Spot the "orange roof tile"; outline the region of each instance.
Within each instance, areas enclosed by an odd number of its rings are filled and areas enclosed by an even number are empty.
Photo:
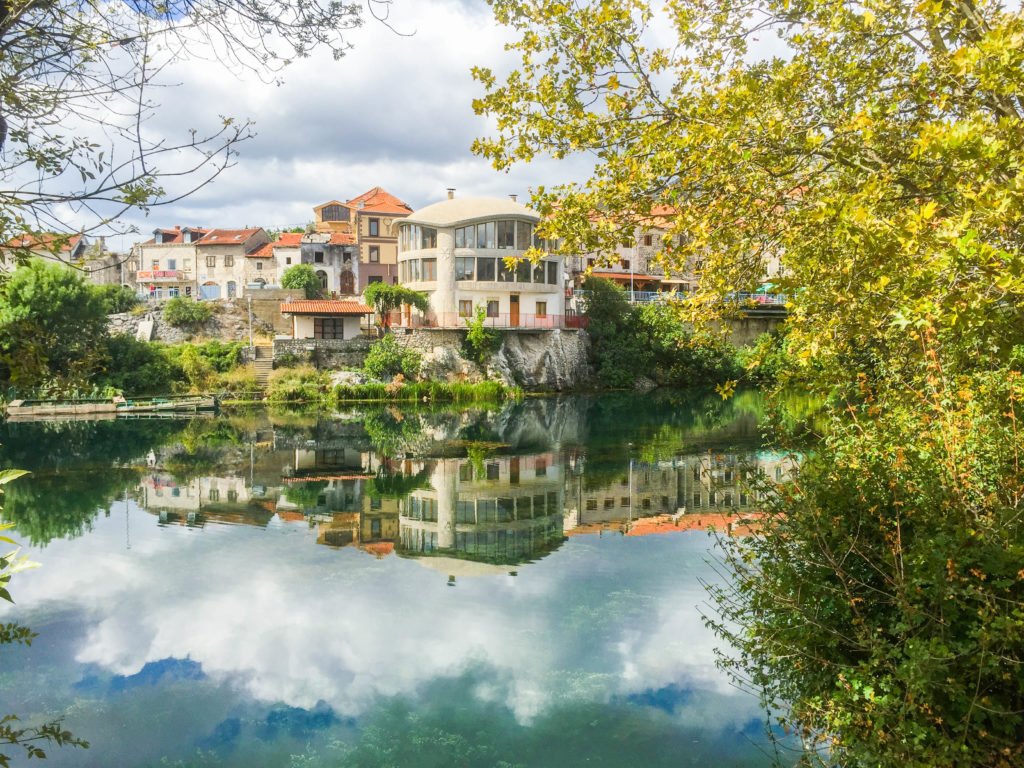
[[[196,244],[200,246],[207,245],[222,245],[241,244],[260,231],[260,227],[234,230],[230,229],[213,229],[208,231]]]
[[[269,242],[262,245],[256,249],[246,254],[246,258],[271,258],[273,255],[273,247],[279,243],[273,242]]]
[[[62,239],[67,238],[59,244],[58,252],[63,253],[73,252],[82,238],[82,234],[70,234],[44,233],[37,235],[28,235],[14,238],[3,244],[1,248],[40,250],[52,251],[52,247]]]
[[[184,237],[185,231],[198,233],[202,237],[212,230],[204,228],[196,227],[191,227],[181,228],[176,226],[172,229],[157,228],[154,232],[163,235],[171,235],[171,239],[162,240],[160,244],[181,244],[185,242]],[[155,238],[143,243],[143,245],[148,245],[157,244]]]
[[[359,548],[366,552],[374,555],[377,559],[381,559],[386,556],[392,554],[395,549],[395,542],[385,541],[362,544]]]
[[[348,245],[355,244],[356,240],[354,235],[349,233],[331,233],[330,237],[329,244],[334,245]]]
[[[378,186],[346,202],[346,206],[365,212],[408,215],[414,211],[405,203]]]
[[[283,247],[290,247],[299,246],[305,233],[299,232],[283,232],[279,234],[278,238],[272,245]]]
[[[369,314],[375,311],[370,307],[361,303],[353,301],[321,300],[302,300],[290,302],[281,303],[279,311],[283,314],[307,314],[330,315],[358,315]]]

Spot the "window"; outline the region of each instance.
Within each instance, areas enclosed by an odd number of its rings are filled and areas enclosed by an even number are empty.
[[[219,501],[220,497],[219,490],[217,489],[210,489],[208,496],[209,501],[214,502]]]
[[[475,259],[468,257],[457,257],[455,260],[455,281],[474,280],[474,273]]]
[[[224,255],[224,267],[232,267],[234,259],[232,255]]]
[[[292,263],[292,256],[291,258],[290,256],[285,258],[286,265],[291,265]]]
[[[499,479],[499,464],[495,462],[491,462],[486,465],[486,474],[487,480],[495,480],[495,481]]]
[[[539,284],[543,284],[545,281],[545,266],[543,262],[539,262],[533,265],[532,276],[532,282]]]
[[[620,506],[624,508],[630,507],[631,503],[630,497],[626,496],[627,497],[621,497]]]
[[[547,309],[546,302],[536,302],[536,316],[539,318],[547,318]]]
[[[504,259],[498,259],[498,282],[513,282],[515,279],[515,269],[508,266]]]
[[[471,248],[475,247],[476,237],[475,225],[470,225],[466,227],[457,228],[455,231],[455,247],[460,248],[467,247]]]
[[[422,281],[436,281],[437,277],[436,258],[422,259]]]
[[[530,278],[532,271],[532,264],[528,261],[519,261],[516,266],[515,281],[523,283],[527,283],[531,282]]]
[[[546,261],[547,278],[546,283],[552,285],[557,285],[558,279],[558,264],[554,261]]]
[[[209,268],[216,268],[216,257],[212,255],[206,257],[206,266]]]
[[[256,270],[258,271],[262,271],[264,267],[264,265],[263,261],[257,261],[256,264]]]
[[[496,278],[495,259],[491,258],[476,258],[477,275],[476,279],[480,281],[494,281]]]
[[[416,282],[420,281],[421,277],[421,260],[415,259],[410,262],[410,280]]]
[[[380,250],[379,246],[369,246],[369,261],[372,263],[378,263],[380,260]]]
[[[425,249],[433,248],[437,248],[437,230],[434,228],[428,228],[424,227],[421,231],[421,247]]]
[[[496,226],[495,222],[486,222],[488,223],[476,225],[476,247],[479,249],[494,249],[496,246],[495,238],[496,230]]]
[[[156,271],[160,269],[160,265],[159,260],[152,260],[151,263],[151,270]]]
[[[167,264],[167,269],[171,271],[175,271],[177,269],[176,264],[176,259],[172,258],[169,258]]]
[[[459,466],[459,480],[465,482],[469,482],[473,480],[473,466],[471,462],[467,461]]]
[[[497,318],[499,315],[499,301],[495,299],[488,299],[487,302],[486,315],[490,318]]]
[[[651,507],[651,500],[648,498],[644,498],[641,505],[643,510],[649,510]]]
[[[532,226],[530,223],[521,221],[516,223],[516,248],[519,250],[525,250],[530,247],[532,238]]]
[[[328,286],[328,277],[326,272],[322,270],[317,270],[316,275],[319,281],[321,290],[327,290]]]
[[[459,300],[459,316],[467,318],[472,316],[472,300]]]
[[[631,263],[629,259],[621,259],[620,262],[621,267],[625,270],[629,270],[630,269],[630,265]]]
[[[596,511],[598,506],[597,499],[586,499],[586,511]]]
[[[324,251],[314,251],[314,263],[324,263]]]
[[[652,235],[648,234],[646,235],[645,235],[643,240],[644,240],[643,244],[646,246],[651,246],[653,242],[653,240]]]
[[[515,221],[498,221],[496,224],[496,231],[497,247],[500,249],[515,249]]]
[[[378,275],[374,276],[369,276],[367,283],[370,284],[383,282],[383,277]]]
[[[327,222],[334,221],[349,221],[349,213],[348,209],[340,205],[328,205],[321,209],[321,221]]]
[[[379,219],[375,218],[370,218],[368,221],[368,232],[369,236],[375,237],[379,236],[380,223]]]
[[[228,502],[233,503],[237,502],[238,496],[237,490],[232,489],[227,491],[227,498]]]
[[[538,458],[535,462],[535,477],[546,477],[547,473],[547,464],[546,459],[542,458]]]
[[[614,509],[615,503],[614,498],[605,498],[603,501],[603,506],[605,510],[609,510]]]
[[[179,296],[179,288],[176,286],[172,286],[168,291],[168,296],[174,298]]]
[[[592,270],[595,266],[595,262],[596,264],[595,258],[588,258],[587,261],[587,268]]]
[[[344,339],[342,318],[319,318],[314,318],[314,338],[319,339]]]
[[[229,299],[236,298],[237,294],[237,284],[233,281],[228,281],[227,286],[227,296]]]

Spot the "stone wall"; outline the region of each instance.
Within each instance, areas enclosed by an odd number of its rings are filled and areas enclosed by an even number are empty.
[[[367,337],[340,340],[318,339],[274,339],[274,361],[286,356],[322,369],[361,368],[373,340]]]
[[[264,289],[260,290],[247,291],[247,296],[251,296],[254,318],[258,318],[261,322],[272,327],[275,335],[291,335],[292,326],[291,318],[282,316],[280,312],[280,303],[305,299],[304,291],[291,289]],[[234,300],[234,303],[246,303],[246,299]]]
[[[153,321],[154,327],[152,340],[173,344],[206,339],[249,342],[249,319],[246,299],[235,300],[209,302],[215,313],[207,324],[195,330],[174,327],[164,322],[162,316],[165,301],[151,301],[146,303],[142,313],[127,312],[108,316],[108,328],[112,334],[123,334],[136,335],[140,322],[148,319]],[[256,314],[256,303],[254,300],[252,329],[254,337],[274,335],[274,327]]]

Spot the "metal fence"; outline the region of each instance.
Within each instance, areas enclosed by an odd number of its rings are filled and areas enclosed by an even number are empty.
[[[571,329],[586,328],[589,317],[573,314],[560,315],[550,314],[542,315],[522,313],[515,315],[505,313],[484,317],[485,327],[508,329],[520,328],[525,329]],[[462,316],[457,313],[432,313],[425,317],[414,316],[407,319],[398,312],[393,312],[388,316],[391,327],[418,328],[438,328],[463,329],[474,318]]]
[[[728,295],[727,300],[738,303],[762,305],[783,306],[789,301],[789,296],[784,294],[749,292],[736,292]],[[686,294],[666,292],[634,291],[628,291],[624,292],[628,302],[638,304],[685,300],[687,296]],[[583,290],[573,290],[572,297],[577,300],[586,299],[590,292]]]

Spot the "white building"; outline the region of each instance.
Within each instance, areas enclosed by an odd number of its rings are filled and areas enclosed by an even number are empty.
[[[555,328],[565,326],[565,289],[563,264],[560,256],[546,255],[536,263],[523,260],[513,263],[506,261],[520,256],[536,242],[534,230],[540,216],[527,207],[509,199],[485,198],[455,199],[449,192],[449,199],[425,207],[399,222],[399,279],[402,284],[429,294],[431,309],[424,317],[409,309],[401,321],[403,325],[462,328],[479,306],[484,309],[490,325],[500,327]]]

